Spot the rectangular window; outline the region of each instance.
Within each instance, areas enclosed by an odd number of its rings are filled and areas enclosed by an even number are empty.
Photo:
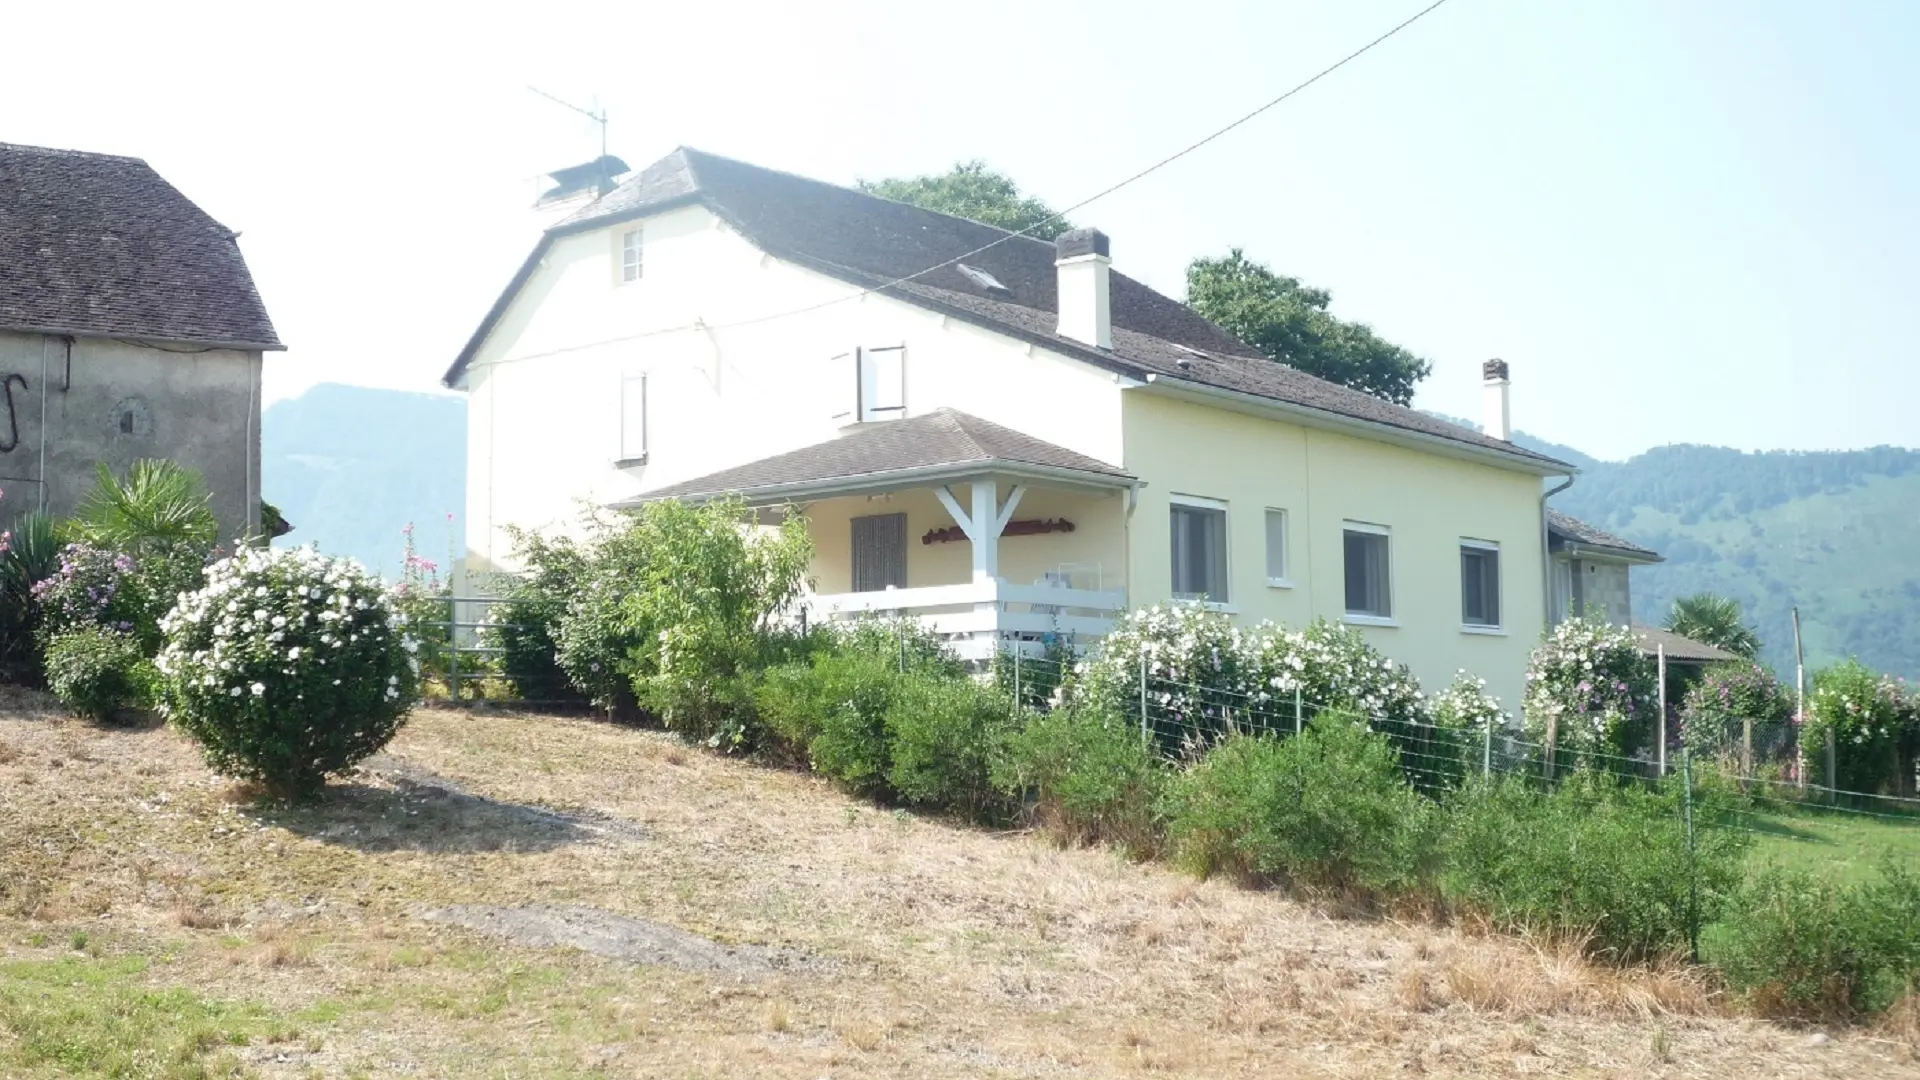
[[[1390,619],[1392,615],[1390,580],[1390,535],[1385,527],[1348,521],[1344,530],[1345,609],[1349,615],[1379,619]]]
[[[1287,512],[1283,509],[1268,508],[1265,515],[1266,573],[1270,585],[1290,585],[1287,561]]]
[[[641,279],[643,270],[643,228],[637,227],[621,233],[620,249],[621,263],[620,280],[624,283],[636,282]]]
[[[1498,545],[1490,542],[1462,539],[1460,547],[1462,594],[1462,621],[1466,626],[1497,629],[1501,625]]]
[[[865,421],[897,419],[904,415],[904,346],[858,349],[860,420]]]
[[[1208,500],[1176,497],[1171,509],[1172,591],[1175,598],[1225,604],[1228,599],[1226,525],[1226,504]]]
[[[622,465],[645,464],[648,452],[647,376],[644,372],[622,376],[619,396],[620,426],[618,463]]]

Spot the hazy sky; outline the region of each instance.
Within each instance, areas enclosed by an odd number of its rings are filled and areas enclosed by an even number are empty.
[[[1385,46],[1192,157],[1074,215],[1111,233],[1116,267],[1178,296],[1188,258],[1233,247],[1333,292],[1335,308],[1434,361],[1417,405],[1477,417],[1479,361],[1510,360],[1517,425],[1606,457],[1682,440],[1761,449],[1920,445],[1920,358],[1912,325],[1920,276],[1920,3],[1454,0]],[[12,5],[2,18],[13,47],[0,67],[0,140],[138,155],[235,230],[289,351],[268,361],[270,398],[325,380],[430,390],[531,243],[536,175],[598,152],[594,126],[525,90],[528,83],[611,110],[613,151],[638,167],[682,143],[837,182],[930,171],[979,156],[1057,206],[1073,203],[1264,101],[1420,8],[1422,0],[1259,2],[682,3],[371,5],[176,3]]]

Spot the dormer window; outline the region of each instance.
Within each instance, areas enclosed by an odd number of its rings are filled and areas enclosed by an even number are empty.
[[[643,229],[637,226],[620,234],[620,281],[625,284],[640,281],[643,271]]]

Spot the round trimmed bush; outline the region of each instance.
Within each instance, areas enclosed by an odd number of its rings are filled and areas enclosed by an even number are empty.
[[[394,736],[417,699],[419,684],[418,644],[410,638],[386,586],[356,563],[301,549],[246,549],[210,567],[206,587],[186,595],[164,621],[166,643],[158,658],[168,718],[200,742],[209,762],[218,772],[263,784],[272,795],[295,797],[315,795],[329,775],[340,773],[379,750]]]
[[[49,688],[61,703],[80,716],[103,722],[111,720],[123,710],[148,708],[154,692],[155,671],[144,655],[137,639],[129,633],[93,625],[81,625],[51,636],[45,648],[44,662]]]

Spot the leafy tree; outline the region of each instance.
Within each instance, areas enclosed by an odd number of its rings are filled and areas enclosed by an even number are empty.
[[[1665,628],[1672,632],[1750,659],[1758,655],[1761,645],[1757,633],[1744,623],[1741,605],[1737,600],[1708,593],[1700,593],[1676,599],[1665,622]]]
[[[1308,373],[1404,405],[1411,401],[1415,384],[1430,373],[1430,363],[1379,337],[1366,325],[1344,321],[1329,313],[1330,294],[1248,259],[1241,248],[1233,248],[1226,257],[1195,259],[1187,269],[1188,302],[1195,310],[1270,357]]]
[[[859,189],[866,193],[1026,234],[1048,242],[1074,227],[1040,199],[1022,195],[1016,183],[1006,175],[990,170],[982,160],[959,162],[945,174],[858,182]]]

